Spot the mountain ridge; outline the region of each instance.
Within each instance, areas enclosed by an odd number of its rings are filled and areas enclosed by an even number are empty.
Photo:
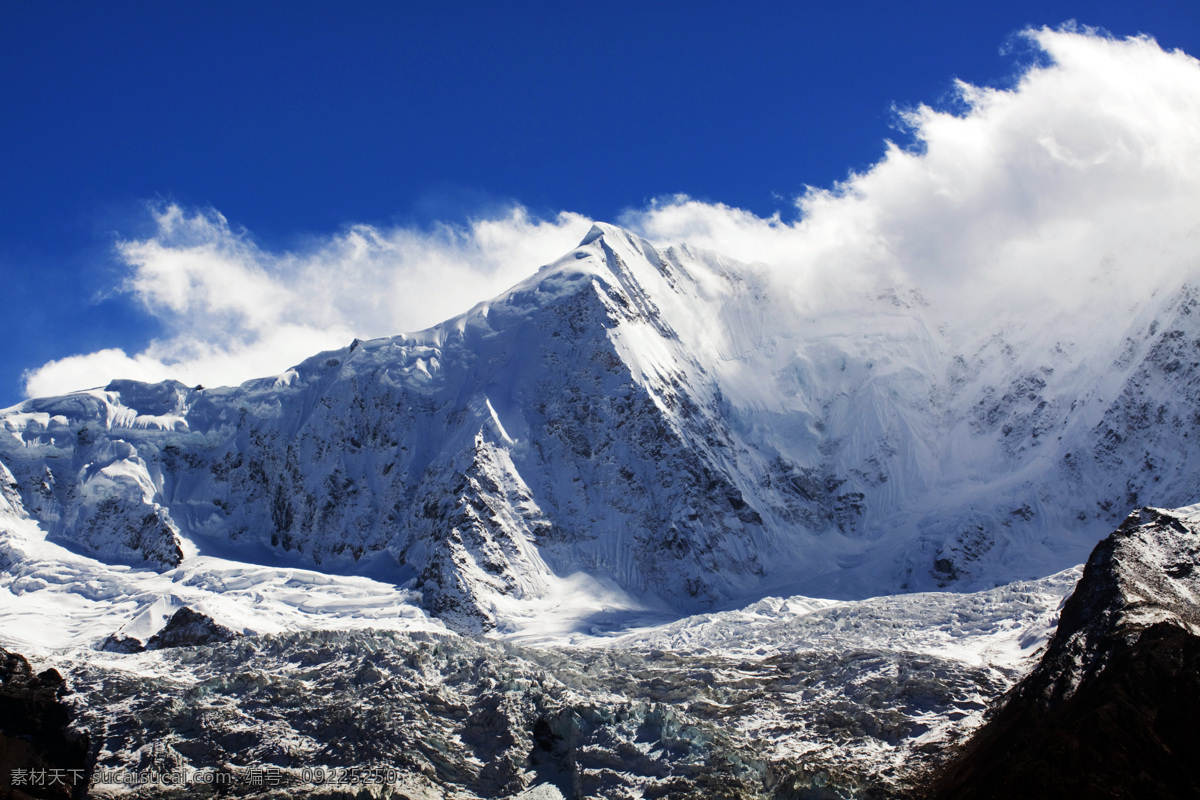
[[[974,351],[958,352],[916,290],[892,282],[855,307],[797,319],[793,300],[762,270],[684,245],[662,249],[618,227],[596,224],[575,249],[499,296],[426,331],[367,341],[315,355],[277,376],[220,389],[114,381],[103,389],[28,401],[3,412],[0,459],[11,472],[23,509],[56,539],[105,560],[170,568],[205,543],[299,559],[335,573],[374,568],[421,591],[427,608],[458,626],[482,631],[503,624],[512,604],[551,593],[556,582],[584,572],[683,613],[743,604],[771,593],[852,597],[944,587],[976,588],[1071,567],[1133,501],[1183,506],[1200,464],[1185,427],[1200,416],[1193,388],[1200,380],[1196,292],[1187,285],[1167,294],[1149,323],[1134,318],[1117,354],[1062,340],[1048,350],[999,331]]]

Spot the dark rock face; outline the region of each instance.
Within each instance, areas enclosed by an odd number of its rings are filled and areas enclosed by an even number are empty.
[[[105,639],[100,646],[102,651],[127,654],[142,652],[146,649],[141,641],[136,638],[114,633]]]
[[[76,540],[93,553],[113,553],[114,560],[123,560],[136,565],[140,560],[162,569],[178,566],[183,561],[183,553],[177,537],[177,531],[167,511],[161,507],[147,504],[140,499],[111,497],[77,515],[75,523]],[[112,531],[119,531],[120,535],[113,540]]]
[[[68,692],[63,676],[51,668],[34,676],[30,663],[22,656],[0,648],[0,796],[21,800],[25,798],[81,798],[86,796],[90,770],[88,766],[89,737],[71,728],[71,711],[60,699]]]
[[[959,755],[944,768],[930,796],[938,799],[1031,797],[1188,798],[1200,797],[1200,729],[1195,722],[1200,716],[1200,612],[1195,600],[1200,543],[1196,516],[1142,508],[1094,550],[1075,593],[1064,604],[1058,631],[1037,668],[1009,694],[1004,704]]]
[[[178,610],[161,630],[147,641],[145,649],[150,650],[207,645],[230,641],[238,635],[234,631],[217,623],[210,617],[184,606]],[[114,647],[129,643],[136,643],[135,639],[115,640],[112,636],[105,642],[114,641]]]

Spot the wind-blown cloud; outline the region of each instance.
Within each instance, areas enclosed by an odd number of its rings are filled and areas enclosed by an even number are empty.
[[[298,252],[276,253],[259,248],[247,233],[235,231],[219,212],[189,212],[172,204],[155,212],[156,231],[150,238],[118,243],[118,254],[130,271],[123,288],[162,322],[166,333],[137,354],[113,348],[53,361],[25,375],[27,396],[54,394],[106,383],[116,376],[151,381],[173,378],[192,384],[222,385],[277,373],[319,351],[347,345],[352,339],[392,335],[431,326],[501,291],[573,247],[587,231],[590,220],[565,211],[552,220],[537,220],[517,205],[498,216],[474,220],[463,226],[440,224],[428,230],[358,225]]]
[[[687,241],[742,260],[765,262],[796,291],[796,302],[828,302],[832,296],[848,302],[883,279],[918,286],[948,320],[975,323],[1016,311],[1061,315],[1144,299],[1163,279],[1200,266],[1200,62],[1180,52],[1165,52],[1149,37],[1114,40],[1087,30],[1028,30],[1023,36],[1047,56],[1007,91],[958,83],[959,114],[922,106],[901,115],[915,142],[908,149],[890,143],[881,162],[831,189],[811,189],[797,200],[800,221],[789,224],[732,208],[674,197],[626,214],[622,221],[658,241]]]
[[[1163,283],[1200,271],[1200,62],[1180,52],[1165,52],[1149,37],[1116,40],[1087,30],[1042,28],[1023,34],[1045,56],[1006,90],[959,84],[957,112],[921,107],[900,114],[913,139],[909,147],[890,144],[879,163],[830,189],[809,188],[796,202],[800,219],[791,223],[727,206],[673,196],[627,212],[617,221],[660,243],[688,242],[748,262],[759,262],[801,309],[858,302],[882,281],[919,287],[943,323],[981,329],[1034,313],[1081,325],[1078,335],[1100,335],[1096,319],[1128,312]],[[163,322],[167,334],[136,355],[112,349],[51,362],[27,375],[28,394],[56,393],[121,377],[225,384],[281,370],[316,351],[346,344],[353,337],[382,336],[429,326],[499,292],[570,249],[585,233],[589,221],[570,212],[539,221],[518,206],[498,217],[426,230],[356,226],[298,253],[265,252],[216,213],[190,213],[172,205],[157,213],[157,232],[148,239],[120,243],[119,254],[130,270],[126,288]]]

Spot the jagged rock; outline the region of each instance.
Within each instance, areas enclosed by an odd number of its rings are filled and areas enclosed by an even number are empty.
[[[100,645],[99,649],[108,652],[127,654],[142,652],[146,649],[144,643],[137,638],[116,633],[109,635]]]
[[[144,561],[163,569],[179,565],[183,558],[177,530],[167,511],[153,503],[147,503],[143,499],[112,496],[82,510],[74,517],[72,540],[87,551],[117,563]]]
[[[24,514],[23,506],[20,495],[18,484],[12,474],[4,464],[0,462],[0,512],[5,512],[19,516]]]
[[[1173,511],[1145,508],[1132,514],[1120,528],[1096,547],[1073,594],[1064,603],[1057,631],[1039,665],[1007,695],[998,711],[942,773],[931,795],[938,800],[1023,797],[1190,798],[1200,796],[1200,726],[1200,568],[1200,515],[1195,508]]]
[[[30,663],[22,656],[0,648],[0,795],[15,800],[30,798],[76,799],[86,797],[89,773],[89,736],[72,726],[72,712],[62,699],[69,691],[62,675],[52,668],[34,675]]]
[[[230,641],[239,635],[232,630],[216,622],[210,617],[184,606],[174,613],[163,628],[146,642],[144,649],[150,650],[207,645]]]

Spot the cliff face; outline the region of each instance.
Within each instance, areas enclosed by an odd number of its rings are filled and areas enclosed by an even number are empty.
[[[1074,593],[1064,603],[1057,632],[1037,668],[1011,691],[998,711],[943,773],[932,796],[938,798],[1045,797],[1180,798],[1200,796],[1200,766],[1194,758],[1200,743],[1200,631],[1200,516],[1195,508],[1176,511],[1143,509],[1131,515],[1120,528],[1097,546]]]

